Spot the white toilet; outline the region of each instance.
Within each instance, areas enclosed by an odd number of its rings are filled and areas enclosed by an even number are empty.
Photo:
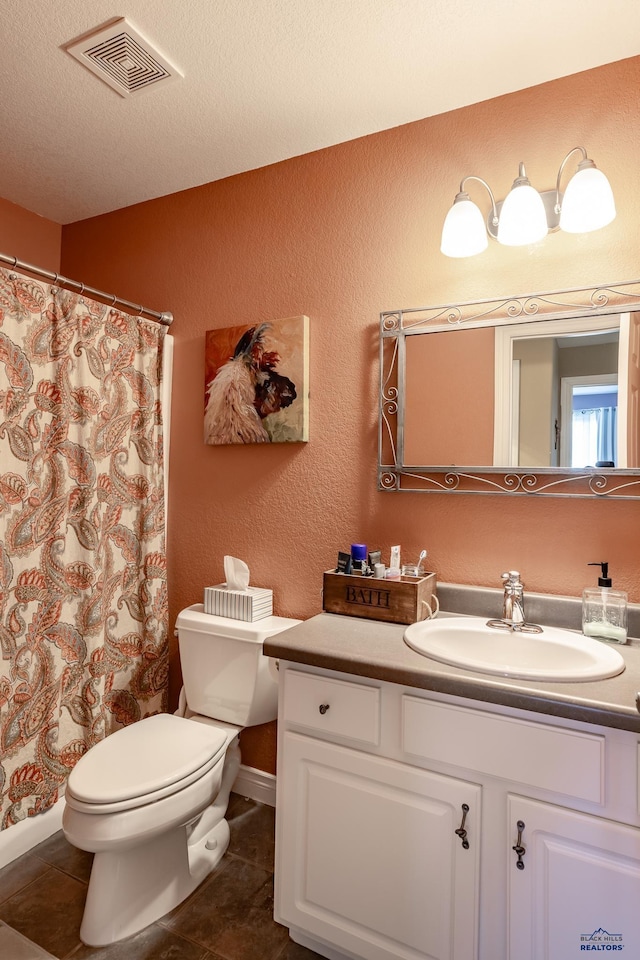
[[[273,662],[262,654],[263,640],[296,624],[298,620],[270,617],[251,623],[205,614],[201,603],[182,610],[176,621],[184,686],[178,715],[158,714],[119,730],[94,746],[77,762],[68,779],[62,829],[71,844],[95,853],[80,935],[88,946],[102,946],[130,936],[173,909],[193,891],[218,863],[229,845],[229,827],[225,817],[229,796],[240,765],[239,733],[243,727],[265,723],[277,717],[277,681]]]

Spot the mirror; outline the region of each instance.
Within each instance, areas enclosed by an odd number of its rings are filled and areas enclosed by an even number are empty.
[[[378,488],[387,490],[486,492],[635,498],[640,495],[639,409],[640,383],[640,280],[611,286],[382,313]]]

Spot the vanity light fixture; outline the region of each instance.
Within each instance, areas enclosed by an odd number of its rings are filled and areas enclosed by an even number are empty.
[[[584,233],[599,229],[610,223],[616,216],[614,197],[608,180],[588,157],[585,149],[577,145],[564,157],[558,171],[555,189],[539,192],[530,184],[523,162],[519,166],[519,173],[504,201],[496,202],[492,190],[486,181],[476,176],[465,177],[444,222],[440,251],[447,256],[458,258],[474,256],[488,247],[488,235],[504,245],[517,246],[534,243],[542,239],[548,232],[560,229],[570,233]],[[482,184],[490,195],[491,209],[485,221],[480,209],[470,198],[465,189],[466,183],[474,180]],[[561,180],[567,161],[577,151],[583,155],[563,195],[560,190]]]

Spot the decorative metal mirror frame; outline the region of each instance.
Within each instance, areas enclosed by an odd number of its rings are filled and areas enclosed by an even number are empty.
[[[380,365],[378,490],[391,492],[468,493],[619,499],[640,499],[640,469],[566,468],[509,468],[462,466],[409,466],[404,463],[404,432],[406,365],[406,337],[447,330],[592,316],[640,311],[640,279],[590,288],[579,288],[438,306],[387,311],[380,314]],[[446,407],[440,410],[446,416]]]

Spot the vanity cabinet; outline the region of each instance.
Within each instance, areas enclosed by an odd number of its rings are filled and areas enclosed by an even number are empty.
[[[640,957],[640,818],[638,808],[638,736],[627,732],[542,717],[529,713],[281,661],[276,828],[275,915],[296,941],[333,960],[345,957],[367,960],[570,960],[596,949]]]

